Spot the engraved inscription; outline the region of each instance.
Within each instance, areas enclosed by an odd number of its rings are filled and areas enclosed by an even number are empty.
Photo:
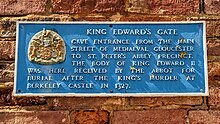
[[[205,93],[205,67],[204,52],[203,31],[201,23],[192,24],[183,24],[179,23],[175,24],[168,23],[166,24],[160,23],[156,24],[152,23],[148,24],[143,23],[137,24],[132,24],[126,23],[122,25],[117,23],[105,24],[80,24],[59,24],[53,27],[41,25],[41,27],[34,30],[36,34],[32,37],[25,35],[27,45],[24,47],[29,49],[24,52],[29,56],[24,59],[20,57],[19,61],[23,59],[21,62],[29,64],[24,65],[20,65],[23,70],[18,72],[22,75],[18,80],[26,80],[25,86],[20,87],[19,92],[27,92],[32,91],[37,92],[39,91],[45,93],[53,92],[61,94],[65,93],[84,94],[89,93],[96,94],[100,93],[107,94],[111,94],[156,93],[160,94],[163,93],[201,93]],[[133,5],[134,9],[138,9],[138,5]],[[177,0],[172,3],[177,3],[183,0]]]

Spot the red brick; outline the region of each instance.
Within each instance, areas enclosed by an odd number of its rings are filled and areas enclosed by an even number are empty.
[[[68,115],[70,113],[66,111],[39,111],[31,112],[33,111],[28,111],[26,112],[1,112],[0,115],[0,122],[5,124],[69,124],[70,122]]]
[[[1,89],[0,92],[0,106],[5,106],[14,104],[13,99],[12,101],[12,96],[11,95],[12,89]]]
[[[218,0],[205,0],[205,13],[208,14],[220,14],[220,1]]]
[[[0,24],[0,37],[8,38],[9,37],[15,37],[16,35],[16,21],[65,21],[63,22],[68,21],[72,21],[76,20],[72,17],[67,15],[61,15],[53,14],[55,15],[46,16],[34,15],[30,15],[23,17],[12,17],[10,18],[6,17],[1,19]]]
[[[45,98],[37,97],[13,97],[12,92],[12,88],[7,88],[9,89],[5,88],[7,89],[0,89],[0,106],[12,106],[16,105],[25,106],[42,105],[48,104],[46,102],[46,99]]]
[[[207,41],[207,43],[208,55],[215,56],[220,56],[220,39],[215,39],[217,38],[212,39],[214,38],[210,39],[210,37]]]
[[[108,21],[107,17],[99,15],[92,15],[90,16],[83,16],[80,18],[78,19],[80,20],[93,21]]]
[[[209,81],[220,80],[220,63],[218,62],[210,62],[212,63],[208,63],[208,77]]]
[[[45,98],[37,97],[13,97],[14,105],[27,106],[42,105],[48,104],[47,103]]]
[[[96,0],[96,4],[94,10],[92,11],[97,12],[119,12],[124,10],[124,0]]]
[[[1,50],[0,55],[0,59],[8,60],[16,58],[15,57],[15,42],[13,41],[0,41],[0,52]]]
[[[1,82],[0,85],[0,89],[8,89],[13,88],[13,86],[14,82]]]
[[[127,16],[124,16],[120,18],[120,21],[140,21],[138,22],[145,21],[170,21],[171,19],[172,18],[160,17],[153,17],[149,16],[151,17],[147,16],[148,17],[145,16],[131,15]]]
[[[74,124],[107,124],[108,122],[108,112],[104,111],[78,111],[80,112],[75,112],[73,116],[74,120]]]
[[[64,13],[88,13],[92,11],[95,5],[95,1],[93,0],[52,0],[52,4],[53,8],[52,10],[53,12]]]
[[[208,99],[208,105],[212,107],[213,108],[220,108],[220,87],[213,87],[209,88],[209,94],[210,92]]]
[[[208,62],[216,62],[220,61],[220,56],[213,56],[209,55],[208,58]]]
[[[187,113],[186,112],[186,111],[181,109],[177,110],[164,110],[160,109],[162,110],[154,110],[136,111],[117,111],[113,113],[112,123],[115,124],[146,124],[144,123],[151,124],[185,124],[186,122],[185,117]]]
[[[150,0],[152,1],[146,0],[129,0],[128,5],[129,5],[127,9],[125,9],[129,12],[140,13],[157,14],[193,14],[198,14],[199,12],[199,0]]]
[[[189,111],[189,120],[190,124],[219,124],[220,122],[220,111],[205,111],[199,110],[201,111]]]
[[[207,36],[212,37],[216,37],[220,36],[220,32],[219,34],[220,30],[220,19],[216,19],[215,21],[206,21],[207,26],[206,27],[207,31],[206,32]]]
[[[125,16],[121,17],[120,21],[182,21],[187,19],[185,19],[180,17],[174,16],[176,17],[168,16],[144,16],[138,15],[140,16],[136,15],[131,15],[129,16]]]
[[[49,105],[50,106],[57,109],[65,108],[66,109],[86,109],[97,108],[101,108],[101,106],[108,105],[124,105],[125,103],[125,98],[100,98],[94,97],[96,98],[91,98],[85,97],[87,98],[81,98],[78,97],[74,98],[58,98],[50,99],[48,103]]]
[[[124,5],[124,4],[123,0],[52,0],[52,7],[53,7],[52,11],[56,13],[85,13],[102,12],[116,12],[123,11]]]
[[[0,37],[15,37],[16,33],[16,22],[15,21],[3,20],[0,22]]]
[[[218,80],[212,81],[208,80],[210,81],[208,83],[210,87],[220,87],[220,81]]]
[[[46,0],[18,0],[20,1],[16,0],[2,0],[0,3],[0,9],[1,7],[0,15],[15,15],[22,14],[39,13],[43,13],[45,12]]]
[[[10,63],[12,64],[8,63],[7,64],[5,63],[0,63],[0,80],[1,82],[14,81],[13,77],[14,79],[14,63]],[[1,50],[1,46],[0,48]]]
[[[140,105],[155,106],[172,105],[201,105],[203,101],[202,97],[161,97],[163,98],[158,97],[156,98],[131,98],[130,100],[130,104],[133,105]]]
[[[144,15],[131,14],[127,16],[122,16],[120,19],[120,21],[181,21],[186,20],[186,18],[175,16],[169,16],[153,15],[146,15],[148,16]]]

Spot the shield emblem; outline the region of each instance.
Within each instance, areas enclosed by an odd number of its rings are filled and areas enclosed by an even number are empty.
[[[43,30],[35,34],[32,38],[29,43],[28,53],[28,57],[29,61],[35,62],[41,64],[47,64],[45,65],[59,63],[65,61],[66,49],[65,43],[63,39],[57,32],[50,30],[43,29]]]

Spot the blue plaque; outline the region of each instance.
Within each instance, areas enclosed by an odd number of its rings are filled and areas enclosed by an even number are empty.
[[[206,51],[205,26],[205,22],[197,22],[17,22],[17,37],[15,78],[14,95],[17,96],[204,96],[208,95],[207,58]]]

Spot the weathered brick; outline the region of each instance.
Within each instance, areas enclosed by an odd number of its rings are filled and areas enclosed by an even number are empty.
[[[220,108],[220,87],[211,87],[210,89],[209,87],[209,92],[210,94],[208,98],[208,105],[212,107],[213,108]]]
[[[218,0],[205,0],[205,13],[208,14],[220,14],[220,1]]]
[[[0,106],[5,106],[14,104],[14,100],[13,102],[12,97],[11,95],[12,89],[1,89],[0,92]]]
[[[0,9],[1,7],[0,15],[18,15],[22,14],[39,13],[44,13],[45,11],[46,4],[46,0],[18,0],[20,1],[16,0],[2,0],[0,3]]]
[[[47,103],[45,98],[37,97],[13,97],[12,92],[12,88],[7,88],[9,89],[0,89],[0,106],[12,106],[16,105],[25,106],[42,105],[48,104]]]
[[[0,37],[14,37],[16,34],[16,22],[14,21],[12,21],[8,19],[4,20],[1,20],[0,23]]]
[[[91,15],[87,16],[83,16],[78,19],[80,20],[93,21],[108,21],[107,17],[100,15]]]
[[[208,55],[215,56],[220,56],[220,39],[213,38],[215,39],[211,38],[213,39],[209,38],[207,41],[207,45],[208,53],[207,51]]]
[[[187,123],[185,121],[186,111],[182,109],[178,109],[180,110],[154,110],[136,111],[117,111],[113,113],[112,123],[115,124],[146,124],[144,123],[151,124],[162,124],[160,123],[167,124],[183,124]]]
[[[211,87],[220,87],[220,81],[218,80],[210,81],[209,79],[208,85]]]
[[[13,81],[14,79],[13,80],[14,76],[14,63],[7,63],[9,64],[4,63],[0,63],[0,81],[2,82]]]
[[[96,3],[93,11],[96,12],[119,12],[124,10],[124,0],[96,0]]]
[[[212,63],[208,63],[208,77],[209,81],[220,80],[220,63],[218,62],[210,62]]]
[[[23,17],[10,17],[12,18],[6,17],[0,20],[0,37],[15,37],[16,35],[16,21],[72,21],[76,20],[72,17],[67,15],[61,15],[53,14],[55,15],[45,16],[34,15],[30,15]]]
[[[81,98],[75,97],[77,98],[54,98],[49,100],[48,104],[54,108],[59,109],[63,108],[68,109],[66,108],[71,109],[86,109],[97,108],[101,108],[101,106],[106,105],[124,105],[125,103],[125,98],[96,98],[98,97],[90,98]]]
[[[158,14],[194,14],[198,14],[199,12],[199,0],[149,0],[128,0],[128,7],[125,9],[129,12],[141,13]]]
[[[201,105],[203,101],[202,97],[164,97],[160,98],[162,97],[159,97],[155,98],[131,98],[130,100],[130,104],[133,105],[140,105],[155,106],[172,105]]]
[[[74,124],[107,124],[108,122],[108,112],[104,111],[78,111],[79,112],[75,112],[73,115],[74,120]]]
[[[14,82],[1,82],[0,85],[0,89],[8,89],[13,87]]]
[[[144,15],[130,14],[132,15],[124,16],[120,17],[120,21],[181,21],[186,20],[186,18],[177,16],[169,16],[153,15]]]
[[[220,60],[220,56],[213,56],[209,55],[208,58],[208,62],[218,62]]]
[[[0,59],[8,60],[16,58],[15,57],[15,41],[0,41],[0,52],[1,50],[0,55]]]
[[[220,30],[220,19],[217,19],[213,21],[206,21],[207,27],[206,25],[207,32],[206,33],[208,37],[214,37],[218,36],[216,37],[220,36],[220,32],[219,34]]]
[[[0,123],[3,124],[37,124],[69,124],[70,122],[70,120],[68,116],[69,112],[65,111],[34,111],[36,112],[31,111],[27,111],[25,112],[1,112],[0,115]]]
[[[189,120],[190,124],[219,124],[220,122],[220,111],[205,111],[199,110],[201,111],[197,110],[199,111],[189,111]]]
[[[123,11],[124,5],[124,4],[123,0],[52,0],[52,4],[53,8],[52,11],[56,13],[85,13],[102,12],[116,12]]]
[[[14,105],[27,106],[42,105],[43,105],[47,104],[46,99],[41,97],[19,97],[21,98],[17,97],[13,97]]]
[[[93,0],[52,0],[52,7],[53,7],[52,11],[58,13],[88,13],[92,11],[95,5],[95,1]]]

